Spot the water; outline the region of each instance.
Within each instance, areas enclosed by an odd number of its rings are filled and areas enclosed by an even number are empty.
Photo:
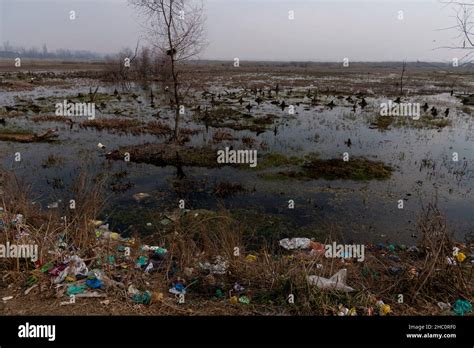
[[[450,125],[442,129],[416,128],[416,121],[408,119],[405,127],[392,126],[387,130],[373,129],[369,127],[385,98],[366,98],[369,105],[352,113],[351,104],[343,100],[321,97],[324,103],[334,99],[338,106],[332,109],[322,106],[314,107],[300,104],[294,116],[267,102],[251,111],[253,116],[277,115],[273,125],[257,136],[255,132],[225,129],[235,137],[252,136],[257,140],[255,147],[260,154],[273,152],[299,157],[315,152],[322,158],[341,158],[343,153],[382,161],[396,168],[391,178],[385,181],[305,180],[268,181],[260,177],[256,171],[229,167],[214,169],[187,167],[182,168],[192,188],[183,193],[173,187],[178,168],[110,161],[105,158],[105,152],[123,146],[160,142],[164,139],[149,135],[135,136],[82,128],[58,122],[33,122],[29,119],[33,114],[7,119],[8,127],[30,128],[37,132],[55,127],[59,127],[59,142],[26,144],[1,142],[0,147],[4,166],[12,169],[21,177],[32,183],[33,199],[43,206],[58,199],[65,201],[72,198],[69,189],[80,168],[84,168],[91,174],[105,172],[111,174],[126,171],[126,176],[119,182],[133,184],[131,188],[123,192],[108,192],[110,206],[104,214],[113,227],[121,231],[128,231],[128,224],[117,218],[124,212],[132,212],[131,223],[147,232],[144,226],[152,210],[167,211],[175,209],[179,199],[185,199],[187,209],[217,209],[222,205],[231,210],[242,210],[280,216],[292,226],[307,228],[319,233],[333,224],[350,240],[375,242],[389,240],[406,243],[413,241],[411,235],[416,232],[416,222],[422,206],[437,199],[439,209],[446,214],[450,228],[458,239],[474,231],[474,135],[472,123],[472,110],[462,106],[460,100],[445,93],[438,93],[422,97],[414,95],[406,101],[434,104],[440,110],[450,107]],[[54,111],[54,102],[48,97],[55,96],[58,103],[67,95],[88,94],[90,83],[86,80],[76,80],[74,89],[42,88],[31,91],[2,93],[0,100],[1,105],[13,105],[18,103],[18,97],[46,107],[51,115]],[[156,110],[149,107],[149,92],[135,87],[139,102],[125,95],[121,101],[108,102],[107,113],[96,113],[97,118],[137,118],[143,121],[157,120]],[[219,129],[198,123],[188,116],[183,121],[185,127],[201,131],[191,137],[189,144],[196,146],[211,143],[213,134]],[[240,182],[247,191],[222,199],[216,198],[212,192],[214,185],[223,181]],[[41,165],[51,153],[64,159],[64,164],[44,169]],[[147,203],[137,203],[131,196],[139,192],[149,192],[153,198]],[[164,108],[159,108],[159,121],[173,125],[172,114]],[[242,142],[228,140],[213,146],[221,150],[226,146],[243,147]],[[286,104],[309,101],[305,98],[286,96]],[[99,89],[99,92],[112,94],[115,86]],[[13,154],[21,152],[22,162],[13,162]],[[122,116],[112,115],[112,109],[125,109]],[[244,111],[248,101],[241,106],[234,102],[231,107]],[[288,209],[288,200],[294,200],[296,209]],[[453,152],[459,153],[459,162],[452,161]],[[404,209],[398,209],[399,199],[404,199]],[[97,148],[99,142],[107,146],[106,151]],[[344,143],[350,138],[353,144],[349,147]],[[197,99],[204,106],[210,102]],[[34,100],[44,96],[46,100]],[[293,96],[299,92],[293,89]],[[155,86],[155,95],[159,89]]]

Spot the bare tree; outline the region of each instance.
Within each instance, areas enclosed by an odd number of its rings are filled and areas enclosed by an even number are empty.
[[[203,7],[202,0],[129,0],[134,6],[146,16],[147,21],[145,26],[149,40],[153,47],[166,56],[169,61],[173,97],[170,101],[175,113],[175,125],[174,134],[172,140],[179,142],[179,136],[180,110],[185,97],[185,92],[190,89],[183,88],[183,82],[182,73],[180,69],[180,63],[193,57],[199,54],[204,46],[203,35],[204,37],[204,30]]]
[[[455,13],[454,17],[456,21],[455,25],[447,29],[454,29],[458,32],[457,41],[454,46],[444,48],[467,50],[467,52],[463,59],[470,57],[474,52],[474,0],[444,0],[441,2],[453,7]]]
[[[131,87],[131,74],[130,69],[125,64],[125,60],[128,59],[131,64],[137,58],[138,52],[139,43],[138,42],[134,53],[130,48],[123,49],[114,57],[108,57],[106,60],[106,67],[107,73],[112,80],[117,83],[121,84],[123,90],[128,91]]]
[[[403,61],[401,74],[400,81],[400,95],[403,95],[403,82],[406,69],[406,61],[407,60]]]
[[[140,53],[139,66],[138,72],[141,79],[146,79],[148,73],[149,74],[151,70],[151,64],[150,49],[146,47],[143,47]]]

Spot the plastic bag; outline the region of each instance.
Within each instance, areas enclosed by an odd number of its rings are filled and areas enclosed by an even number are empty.
[[[330,278],[326,278],[318,276],[312,275],[314,276],[308,276],[308,282],[312,285],[316,286],[321,289],[331,289],[343,291],[348,292],[354,291],[353,288],[346,285],[347,273],[347,269],[341,269]]]

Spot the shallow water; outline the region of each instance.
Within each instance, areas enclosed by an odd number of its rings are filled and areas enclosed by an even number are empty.
[[[217,169],[183,167],[187,180],[192,180],[192,191],[178,194],[171,183],[176,177],[177,168],[108,161],[104,153],[120,146],[159,142],[164,139],[149,135],[132,136],[81,128],[57,122],[32,122],[28,116],[8,119],[8,125],[32,129],[36,132],[54,127],[59,127],[59,143],[43,143],[27,144],[0,142],[0,149],[5,167],[14,169],[19,176],[33,183],[34,200],[45,206],[58,199],[65,201],[72,198],[68,189],[81,167],[92,173],[106,172],[111,174],[126,170],[128,174],[122,182],[130,182],[135,186],[123,193],[110,192],[110,207],[104,216],[117,230],[126,231],[127,225],[115,219],[118,213],[137,211],[132,219],[135,224],[146,223],[147,212],[157,208],[161,211],[169,211],[175,208],[179,199],[185,199],[187,209],[217,209],[221,204],[231,209],[244,209],[281,216],[297,226],[323,231],[330,225],[337,226],[347,240],[378,242],[388,240],[404,243],[413,242],[411,235],[416,231],[416,222],[422,206],[437,199],[439,209],[446,214],[449,226],[459,240],[474,230],[474,134],[471,110],[463,107],[458,99],[447,94],[409,97],[406,102],[427,102],[441,110],[449,107],[451,112],[448,118],[453,124],[442,129],[415,128],[417,120],[409,120],[407,126],[392,126],[387,130],[368,128],[385,98],[367,98],[368,106],[353,113],[349,102],[332,98],[323,98],[323,105],[333,99],[338,106],[332,109],[322,106],[297,105],[295,116],[268,102],[252,110],[252,116],[278,115],[274,124],[257,137],[254,132],[227,130],[238,138],[247,135],[256,137],[258,153],[274,152],[300,157],[315,152],[322,158],[341,158],[345,151],[351,156],[362,156],[389,164],[396,169],[391,178],[385,181],[360,182],[340,180],[316,180],[300,181],[292,179],[277,181],[264,180],[254,171],[229,167]],[[21,99],[57,96],[59,101],[63,96],[89,92],[89,85],[86,80],[77,80],[74,90],[55,88],[41,88],[28,92],[4,92],[0,98],[0,105],[13,105]],[[148,92],[136,88],[141,104],[129,98],[113,102],[113,108],[127,109],[124,118],[138,118],[144,121],[156,120],[156,110],[149,107]],[[190,145],[209,144],[217,128],[204,126],[187,117],[183,126],[202,131],[191,137]],[[247,191],[224,199],[217,199],[212,193],[213,186],[220,181],[240,182]],[[44,169],[41,165],[50,154],[63,157],[66,162],[62,165]],[[139,192],[151,193],[153,197],[149,203],[137,203],[131,196]],[[240,141],[224,141],[214,147],[220,149],[232,145],[236,148],[242,148]],[[171,114],[163,109],[158,119],[162,122],[172,124]],[[309,100],[287,96],[284,101],[288,104]],[[52,187],[53,178],[62,181],[64,188]],[[15,152],[22,153],[22,160],[19,164],[12,159]],[[118,116],[96,112],[96,118]],[[459,153],[459,162],[452,161],[452,152]],[[295,200],[295,209],[288,209],[289,199]],[[114,87],[98,90],[103,93],[113,93]],[[55,110],[52,102],[35,100],[36,104],[46,103]],[[397,207],[399,198],[404,200],[404,210]],[[106,152],[96,147],[99,142],[107,146]],[[231,106],[243,111],[246,104],[238,104]],[[349,147],[344,143],[350,138],[353,144]],[[204,106],[209,101],[199,101]]]

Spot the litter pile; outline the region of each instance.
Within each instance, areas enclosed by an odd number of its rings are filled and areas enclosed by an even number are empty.
[[[427,256],[419,247],[400,244],[388,244],[380,243],[376,245],[370,244],[364,246],[371,258],[378,259],[376,264],[369,262],[365,264],[359,263],[343,252],[339,263],[342,267],[332,275],[326,278],[321,275],[307,275],[308,284],[324,291],[349,292],[355,292],[359,290],[347,285],[348,269],[357,274],[353,274],[353,279],[361,275],[363,279],[358,281],[359,285],[365,280],[370,280],[381,283],[382,278],[401,283],[406,279],[415,284],[421,279],[425,272],[419,265],[419,260]],[[317,272],[322,273],[324,267],[323,264],[326,257],[327,245],[315,241],[308,238],[286,238],[279,241],[279,246],[290,252],[290,258],[304,260],[312,259]],[[452,269],[456,266],[458,270],[471,269],[474,263],[473,251],[474,246],[461,243],[457,243],[452,248],[452,255],[447,256],[444,260],[444,268],[436,268],[435,273],[442,273],[445,268]],[[464,315],[472,313],[472,305],[470,301],[464,298],[458,298],[451,304],[443,302],[436,303],[443,315]],[[391,306],[373,294],[368,293],[369,305],[358,310],[365,315],[387,315],[393,312]],[[355,307],[349,308],[339,303],[337,314],[341,316],[351,316],[358,315],[358,311]],[[391,300],[395,304],[403,304],[403,292]],[[384,266],[381,272],[375,265]],[[469,259],[466,253],[470,254]]]
[[[438,283],[441,276],[452,271],[462,274],[473,267],[472,245],[458,243],[451,246],[453,251],[433,267],[429,273],[423,265],[432,258],[432,252],[421,246],[409,246],[394,244],[362,245],[365,252],[363,263],[345,250],[339,256],[327,254],[334,244],[326,244],[307,238],[284,238],[277,243],[282,253],[269,254],[267,250],[250,253],[243,247],[205,251],[194,238],[180,232],[185,218],[192,219],[195,229],[202,214],[194,210],[166,215],[161,225],[169,231],[171,238],[159,237],[160,243],[145,244],[110,230],[110,226],[102,221],[89,221],[93,241],[88,248],[77,248],[64,233],[55,234],[55,239],[32,264],[22,285],[23,296],[30,296],[46,288],[53,289],[55,297],[60,299],[58,306],[72,306],[86,298],[92,299],[107,307],[113,300],[149,308],[156,304],[186,305],[190,308],[205,308],[211,306],[231,307],[235,313],[251,313],[257,310],[261,313],[321,313],[321,308],[325,307],[323,314],[344,316],[365,315],[398,315],[410,312],[425,284]],[[457,315],[472,315],[472,297],[461,291],[454,295],[454,287],[448,292],[438,287],[438,293],[430,294],[436,314]],[[0,226],[5,231],[15,231],[15,238],[33,239],[22,214],[9,214],[0,209]],[[22,294],[9,293],[3,299],[5,303],[15,298],[21,300]],[[472,289],[472,280],[468,280],[467,289]],[[330,300],[323,307],[320,303]],[[406,301],[400,300],[400,294]]]

